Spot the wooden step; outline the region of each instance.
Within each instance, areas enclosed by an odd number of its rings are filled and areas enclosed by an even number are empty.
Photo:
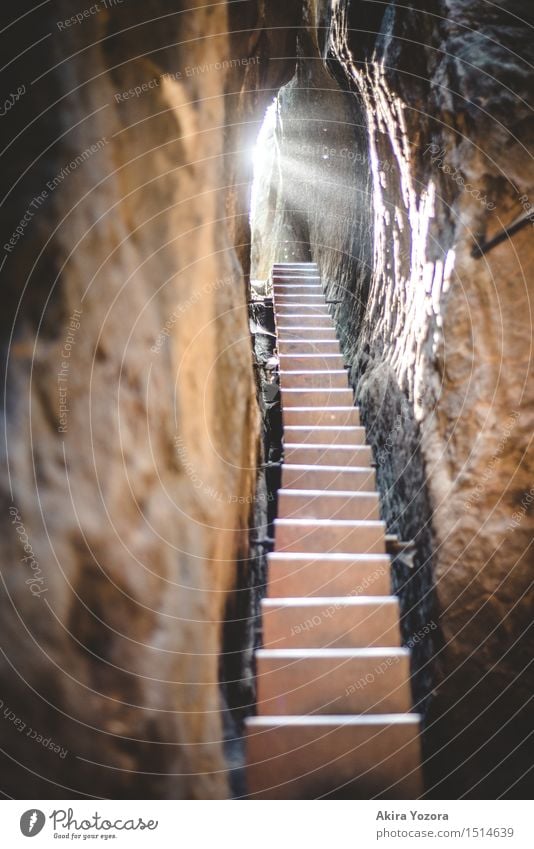
[[[385,553],[385,527],[382,522],[376,521],[302,519],[277,519],[274,523],[275,528],[276,550],[281,552],[294,551],[317,553],[321,552],[357,553],[361,554],[372,553]]]
[[[273,269],[276,269],[283,268],[281,269],[298,267],[309,268],[316,268],[318,267],[316,262],[310,260],[306,261],[291,261],[287,260],[273,263]]]
[[[377,493],[369,492],[352,492],[348,491],[328,492],[317,490],[279,489],[278,494],[278,517],[282,519],[296,518],[301,519],[351,519],[360,521],[371,520],[376,521],[380,519]]]
[[[359,411],[357,407],[335,407],[303,407],[299,408],[293,407],[289,407],[284,411],[283,416],[284,426],[306,426],[310,428],[331,426],[333,427],[359,426],[360,422]]]
[[[351,426],[317,426],[313,427],[297,425],[298,426],[284,425],[284,438],[291,444],[306,444],[310,442],[314,444],[329,445],[341,444],[342,445],[365,445],[365,429],[361,427]]]
[[[299,465],[285,462],[282,466],[282,475],[281,484],[282,488],[313,489],[327,491],[331,490],[338,491],[372,491],[375,487],[375,472],[373,468],[359,467],[331,466]]]
[[[287,283],[281,284],[277,283],[273,287],[274,302],[285,302],[293,304],[298,303],[303,299],[326,306],[326,301],[322,285],[313,282],[307,283]]]
[[[312,354],[291,355],[283,354],[279,355],[280,371],[311,370],[323,371],[326,370],[340,370],[344,369],[344,361],[342,356],[336,353],[332,354],[324,354],[310,353]]]
[[[305,315],[297,312],[297,314],[287,315],[280,317],[277,323],[278,329],[287,328],[306,328],[310,327],[317,328],[334,328],[332,318],[328,315]]]
[[[275,305],[274,313],[278,324],[284,323],[286,318],[292,319],[301,316],[310,319],[317,316],[319,323],[325,319],[329,320],[333,323],[332,317],[327,307],[323,305],[308,302],[302,303],[288,304],[284,303]]]
[[[323,291],[322,285],[314,282],[308,283],[276,283],[273,287],[274,298],[275,302],[285,298],[286,296],[292,299],[298,297],[319,296],[324,304],[325,298]]]
[[[273,286],[284,281],[286,283],[293,282],[299,284],[308,281],[318,283],[320,283],[321,279],[319,275],[315,273],[307,273],[302,270],[297,270],[293,271],[280,271],[272,274]]]
[[[299,340],[277,340],[277,347],[280,354],[294,355],[311,354],[321,355],[330,354],[340,354],[340,345],[338,340],[311,339]]]
[[[344,406],[350,406],[353,401],[353,393],[351,389],[284,389],[282,396],[282,400],[283,408],[294,407],[312,406],[321,408],[331,406],[335,407]]]
[[[282,308],[292,309],[296,311],[302,307],[320,307],[328,311],[328,306],[325,301],[323,294],[310,287],[306,287],[310,291],[301,293],[274,293],[274,307],[276,311]]]
[[[316,315],[328,318],[332,321],[331,315],[327,306],[319,301],[316,302],[311,298],[300,296],[299,300],[294,302],[286,301],[276,301],[274,307],[274,311],[278,321],[281,322],[281,318],[287,316],[291,317],[300,315],[309,317]]]
[[[328,319],[331,323],[332,319],[327,307],[321,306],[314,304],[300,304],[294,307],[281,304],[275,310],[276,321],[283,324],[286,323],[286,318],[292,319],[301,316],[309,318],[317,318],[324,324],[324,319]]]
[[[257,713],[261,716],[270,716],[320,714],[324,715],[377,713],[409,713],[411,706],[409,651],[401,648],[362,648],[358,649],[295,649],[261,650],[256,653],[258,690]]]
[[[342,370],[335,370],[319,371],[315,370],[301,371],[290,371],[286,370],[280,371],[280,385],[282,389],[289,388],[315,388],[319,389],[338,388],[348,388],[348,374],[343,368]]]
[[[311,293],[309,294],[281,295],[275,295],[274,300],[274,308],[276,313],[283,309],[295,312],[313,308],[319,308],[328,314],[328,308],[322,295]]]
[[[321,339],[327,341],[336,341],[337,339],[335,331],[333,327],[299,326],[295,326],[277,325],[277,332],[279,339],[285,341],[300,341],[310,339]]]
[[[389,556],[384,555],[310,554],[270,552],[268,556],[268,578],[267,591],[270,598],[308,596],[359,596],[372,594],[374,596],[391,595],[391,569]]]
[[[262,600],[263,647],[267,649],[296,648],[351,648],[374,647],[400,647],[399,611],[398,600],[395,596],[345,596],[340,597],[268,598]]]
[[[422,793],[419,732],[420,720],[416,714],[384,714],[363,716],[255,717],[246,720],[247,781],[248,797],[254,799],[315,799],[328,797],[352,800],[378,798],[416,800]]]
[[[313,274],[308,274],[296,272],[280,272],[272,276],[273,291],[274,293],[275,288],[287,286],[287,287],[308,286],[318,286],[324,294],[324,290],[320,276]]]
[[[319,276],[319,269],[315,264],[303,263],[296,263],[292,264],[286,264],[273,266],[272,276],[275,276],[279,274],[310,274],[315,276]]]
[[[372,461],[372,455],[370,447],[365,445],[329,445],[308,443],[300,444],[284,443],[284,461],[292,465],[331,466],[351,466],[362,467],[369,466]]]

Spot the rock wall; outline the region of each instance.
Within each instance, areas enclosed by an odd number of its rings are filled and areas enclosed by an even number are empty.
[[[530,543],[532,537],[533,471],[529,452],[534,392],[531,364],[532,223],[528,222],[486,252],[493,239],[518,216],[529,217],[534,187],[531,103],[532,71],[526,60],[532,47],[532,11],[527,3],[448,2],[370,4],[353,0],[337,0],[330,5],[309,3],[306,12],[307,31],[300,40],[298,74],[279,96],[272,184],[279,188],[271,203],[277,260],[297,244],[318,261],[332,301],[356,393],[375,452],[384,518],[403,543],[394,564],[395,588],[402,600],[404,640],[413,647],[415,705],[424,713],[427,794],[438,797],[522,795],[527,779],[528,692],[532,689],[527,650]],[[261,277],[274,252],[258,234],[253,254]],[[266,201],[268,177],[260,194]]]
[[[522,212],[534,192],[533,123],[528,103],[533,79],[527,60],[532,44],[532,11],[527,3],[502,3],[489,9],[483,2],[438,2],[430,4],[388,5],[372,57],[359,42],[356,28],[366,28],[366,3],[337,4],[329,43],[363,102],[368,123],[373,176],[374,244],[373,278],[360,330],[354,375],[359,395],[378,431],[377,446],[384,454],[387,511],[403,534],[414,535],[414,507],[426,482],[430,504],[435,589],[442,643],[433,661],[437,678],[427,731],[427,777],[432,795],[494,797],[502,793],[520,796],[528,767],[527,734],[531,728],[526,701],[533,682],[527,671],[529,551],[533,528],[530,493],[533,470],[528,451],[532,431],[531,316],[533,255],[531,223],[480,258],[473,255]],[[420,531],[423,535],[428,514],[420,512]],[[398,428],[391,424],[399,407]]]
[[[228,795],[218,684],[223,620],[236,583],[237,561],[244,568],[256,471],[258,419],[243,273],[234,245],[240,231],[230,210],[243,218],[243,189],[236,185],[240,152],[228,146],[234,125],[261,117],[257,101],[246,99],[247,79],[253,87],[283,78],[283,62],[269,63],[265,4],[246,3],[248,19],[237,27],[225,3],[214,6],[108,0],[92,5],[64,1],[35,7],[28,3],[1,12],[5,91],[14,95],[1,120],[8,144],[2,158],[2,341],[6,360],[3,452],[7,475],[1,489],[2,653],[0,660],[2,791],[15,797],[216,798]],[[294,25],[280,41],[280,55],[291,57]],[[294,20],[275,3],[279,28]]]

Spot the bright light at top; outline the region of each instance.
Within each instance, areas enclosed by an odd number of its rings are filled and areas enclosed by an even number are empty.
[[[256,143],[252,149],[251,153],[254,170],[261,169],[266,159],[270,157],[276,125],[276,100],[275,98],[266,111],[262,125],[258,134]]]
[[[265,115],[264,120],[260,129],[255,146],[251,150],[253,169],[253,177],[250,212],[251,220],[253,220],[256,212],[256,205],[260,188],[272,169],[276,150],[275,145],[275,135],[277,112],[277,103],[275,99],[267,109]]]

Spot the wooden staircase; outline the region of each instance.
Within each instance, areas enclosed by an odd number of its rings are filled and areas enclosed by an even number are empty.
[[[246,722],[248,798],[281,799],[342,798],[417,798],[421,793],[419,717],[411,711],[409,651],[400,647],[398,599],[390,594],[390,561],[385,548],[385,528],[380,518],[371,451],[366,444],[335,331],[316,266],[310,263],[279,263],[273,269],[274,304],[279,353],[284,452],[273,553],[268,556],[268,597],[262,602],[263,648],[257,652],[257,715]]]

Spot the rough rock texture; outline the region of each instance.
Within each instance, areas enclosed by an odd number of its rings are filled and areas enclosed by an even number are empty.
[[[236,229],[227,209],[240,207],[231,185],[239,169],[228,152],[225,128],[253,115],[255,107],[231,96],[261,64],[265,17],[264,4],[246,3],[248,20],[235,27],[225,4],[124,3],[97,3],[93,15],[81,1],[43,4],[17,23],[12,8],[1,11],[3,57],[11,60],[3,79],[6,94],[25,87],[1,121],[8,147],[2,158],[1,232],[5,247],[2,340],[7,359],[5,416],[8,477],[2,487],[2,653],[0,661],[2,792],[18,797],[63,797],[67,796],[216,798],[228,795],[218,687],[222,624],[236,578],[236,560],[245,555],[255,478],[258,424],[244,280],[233,244]],[[281,56],[295,54],[288,41],[281,40]],[[280,4],[278,25],[293,21]],[[283,62],[270,73],[283,77]],[[17,16],[34,5],[18,6]]]
[[[532,224],[481,258],[472,258],[472,245],[489,239],[518,215],[534,191],[534,124],[529,103],[534,75],[526,60],[532,49],[532,11],[528,3],[502,3],[489,8],[483,2],[438,2],[401,9],[389,3],[371,62],[348,27],[365,25],[366,4],[338,4],[330,44],[364,102],[371,144],[375,225],[374,273],[358,344],[366,355],[358,359],[356,377],[359,394],[373,420],[391,417],[400,395],[408,400],[410,426],[391,430],[388,476],[397,492],[390,506],[401,528],[418,493],[417,476],[405,481],[405,473],[420,453],[431,503],[436,595],[443,645],[436,659],[439,676],[427,731],[429,788],[434,795],[520,795],[528,763],[528,700],[533,681],[527,677],[529,611],[527,606],[529,549],[533,528],[529,494],[534,469],[527,452],[531,438],[534,389],[531,366]],[[420,441],[414,439],[412,419],[420,429]],[[379,161],[392,163],[393,169],[385,172]],[[528,507],[513,519],[523,499]]]
[[[353,380],[376,455],[384,516],[390,529],[415,545],[395,560],[395,587],[401,596],[405,639],[414,646],[415,696],[426,717],[425,744],[428,793],[437,797],[522,795],[529,763],[527,735],[532,727],[527,704],[533,681],[527,673],[529,612],[527,600],[534,497],[530,446],[534,392],[531,364],[532,224],[528,224],[478,259],[472,253],[530,207],[534,193],[532,90],[532,11],[528,3],[446,2],[387,4],[335,0],[328,20],[325,4],[309,3],[297,77],[281,92],[275,137],[280,152],[274,162],[276,259],[284,258],[291,243],[306,247],[321,266],[336,313]],[[311,157],[297,147],[305,140],[313,148],[323,133],[332,147]],[[255,259],[260,277],[272,255],[258,236]],[[335,78],[347,94],[321,94],[318,88],[333,88]],[[352,144],[352,168],[340,151]],[[296,222],[287,213],[299,199]],[[325,84],[321,60],[332,74]]]

